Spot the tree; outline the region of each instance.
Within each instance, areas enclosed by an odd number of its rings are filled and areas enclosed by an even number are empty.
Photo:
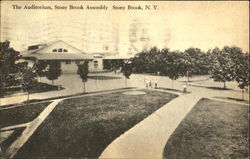
[[[182,56],[182,53],[177,51],[173,51],[175,52],[169,52],[166,56],[164,60],[165,60],[165,67],[163,69],[163,73],[167,75],[172,81],[172,88],[174,88],[174,80],[178,79],[179,77],[184,75],[185,74],[185,70],[182,68],[184,68]]]
[[[30,91],[37,83],[36,76],[37,78],[37,74],[36,74],[34,69],[29,67],[25,67],[27,68],[25,69],[21,72],[19,74],[19,80],[21,84],[22,85],[24,90],[27,91],[27,101],[29,101],[29,97]]]
[[[129,79],[129,78],[132,73],[133,68],[131,63],[125,63],[122,68],[121,72],[122,72],[125,78],[125,85],[127,88],[127,79]]]
[[[249,80],[249,55],[248,53],[246,54],[241,54],[243,55],[239,56],[238,61],[236,67],[236,81],[238,82],[238,86],[241,90],[242,88],[242,100],[244,100],[244,91],[245,87],[248,87],[250,83]]]
[[[195,48],[191,47],[184,51],[183,55],[186,75],[189,82],[189,77],[195,74],[198,75],[203,75],[208,74],[209,68],[210,59],[208,58],[208,54],[202,51],[198,48]]]
[[[20,64],[16,62],[21,58],[20,53],[16,51],[12,48],[10,48],[10,42],[8,41],[3,41],[5,42],[1,42],[0,49],[0,88],[0,96],[3,96],[5,93],[6,86],[11,86],[17,83],[16,81],[16,77],[15,77],[18,72],[20,67],[19,68]]]
[[[45,77],[46,75],[46,69],[48,65],[49,64],[45,61],[37,61],[39,62],[35,63],[34,67],[36,71],[36,73],[40,78],[40,83],[41,81],[41,77]]]
[[[82,64],[80,64],[79,63],[78,68],[77,74],[79,74],[81,79],[82,79],[83,85],[83,91],[85,94],[85,82],[87,82],[89,70],[88,69],[88,62],[87,61]]]
[[[139,53],[132,59],[132,63],[134,67],[134,71],[137,73],[145,73],[143,72],[150,73],[154,73],[159,72],[160,67],[159,66],[162,52],[158,49],[158,48],[154,47],[147,51],[145,50]]]
[[[62,70],[61,72],[61,66],[60,61],[50,61],[49,63],[49,67],[47,71],[46,70],[45,74],[47,78],[47,79],[52,81],[52,85],[53,84],[55,83],[53,81],[57,79],[58,79],[58,78],[61,74]]]
[[[234,67],[235,65],[233,61],[231,59],[228,53],[229,52],[227,52],[223,50],[218,49],[220,48],[216,48],[212,50],[211,54],[212,58],[211,65],[212,66],[210,72],[210,77],[214,79],[214,81],[219,82],[223,82],[224,84],[224,88],[226,88],[226,82],[233,81],[236,75],[235,76],[235,71]]]

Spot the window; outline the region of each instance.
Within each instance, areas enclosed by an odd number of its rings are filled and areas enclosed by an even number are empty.
[[[80,61],[78,60],[74,62],[76,63],[74,64],[80,64]]]
[[[39,48],[39,46],[37,45],[31,45],[33,46],[29,46],[28,49],[29,50],[35,50]]]
[[[94,68],[97,69],[98,67],[98,61],[94,61]]]
[[[65,61],[65,64],[71,64],[71,62],[72,61],[69,60]]]
[[[58,49],[56,48],[51,51],[56,52],[68,52],[68,50],[67,49],[59,48]]]

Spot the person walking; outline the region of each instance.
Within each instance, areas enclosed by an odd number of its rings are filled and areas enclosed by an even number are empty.
[[[154,85],[155,83],[155,89],[157,89],[158,85],[157,81],[158,82],[155,78],[155,80]]]
[[[148,89],[149,85],[148,81],[149,80],[145,79],[146,88]]]
[[[149,84],[149,88],[153,89],[152,88],[152,80],[150,78]]]

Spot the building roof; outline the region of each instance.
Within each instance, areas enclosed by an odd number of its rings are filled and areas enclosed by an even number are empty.
[[[61,54],[52,53],[48,55],[44,54],[25,54],[21,56],[24,57],[35,57],[36,59],[43,60],[75,60],[88,59],[92,59],[94,58],[90,55],[82,54],[84,55],[74,54],[68,54],[70,53],[66,54],[67,53]]]
[[[102,59],[110,59],[108,60],[117,59],[129,59],[135,57],[131,55],[119,55],[117,56],[107,56]]]
[[[47,60],[74,60],[89,59],[93,59],[93,55],[87,54],[78,49],[71,45],[63,41],[59,40],[59,41],[50,42],[48,43],[40,44],[29,46],[27,50],[22,51],[21,54],[24,57],[35,57],[36,59]],[[54,52],[52,51],[54,47],[56,48],[60,47],[68,49],[67,50],[67,52]]]

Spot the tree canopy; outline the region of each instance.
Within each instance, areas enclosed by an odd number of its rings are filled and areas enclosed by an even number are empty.
[[[89,70],[88,67],[88,61],[86,61],[82,64],[80,64],[78,65],[78,69],[77,73],[80,77],[82,80],[84,88],[84,93],[85,91],[85,82],[87,82]]]
[[[47,78],[47,79],[52,81],[52,85],[53,83],[53,81],[59,78],[57,77],[60,77],[61,73],[62,73],[60,61],[50,61],[48,65],[49,65],[48,69],[45,73],[45,74]]]
[[[17,73],[22,71],[24,70],[27,63],[25,62],[18,62],[18,61],[21,57],[19,52],[10,47],[10,42],[8,41],[3,41],[5,42],[1,42],[0,49],[0,80],[1,84],[0,86],[1,92],[0,96],[3,96],[5,92],[6,87],[10,87],[12,86],[19,85],[20,83],[17,79],[16,77]]]
[[[38,62],[34,64],[34,67],[36,71],[36,74],[40,77],[45,77],[46,75],[46,70],[47,72],[46,68],[48,67],[48,62],[44,61],[38,61]]]

